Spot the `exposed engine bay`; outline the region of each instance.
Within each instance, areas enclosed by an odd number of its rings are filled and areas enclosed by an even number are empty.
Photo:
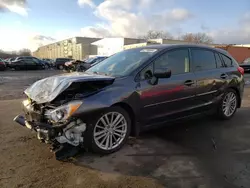
[[[76,117],[72,114],[82,105],[84,98],[99,92],[107,86],[113,83],[114,79],[107,77],[101,78],[100,76],[92,77],[87,81],[86,74],[83,80],[78,74],[73,77],[61,76],[53,78],[53,77],[38,81],[28,88],[24,93],[29,97],[21,103],[24,111],[24,116],[18,115],[20,116],[15,117],[14,121],[36,132],[37,138],[41,141],[52,145],[51,151],[54,151],[57,159],[62,160],[76,154],[81,149],[84,147],[84,134],[87,128],[86,122],[83,122],[82,117]]]
[[[56,106],[61,105],[73,100],[77,100],[82,99],[98,92],[103,88],[109,85],[110,85],[110,81],[93,81],[89,82],[75,82],[71,84],[71,86],[64,91],[55,98],[51,103],[51,104]]]

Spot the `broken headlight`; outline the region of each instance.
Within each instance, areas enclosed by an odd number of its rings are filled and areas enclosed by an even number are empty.
[[[45,116],[49,119],[54,122],[63,122],[67,120],[80,106],[83,103],[80,101],[75,101],[59,107],[53,110],[49,111],[46,112]]]

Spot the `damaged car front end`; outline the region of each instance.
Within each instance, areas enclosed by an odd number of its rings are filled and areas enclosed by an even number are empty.
[[[79,150],[84,147],[84,134],[86,130],[86,123],[82,114],[77,112],[84,102],[84,98],[97,93],[107,86],[113,83],[114,78],[105,76],[84,74],[85,73],[74,73],[70,74],[64,74],[43,79],[36,82],[24,91],[28,98],[22,101],[22,106],[24,115],[19,115],[14,118],[14,121],[23,126],[36,132],[37,138],[41,141],[52,145],[52,151],[54,151],[57,159],[62,160],[76,154]]]
[[[37,81],[24,91],[28,98],[22,102],[24,112],[24,116],[19,115],[14,120],[21,125],[36,131],[38,139],[44,142],[52,144],[52,148],[55,152],[57,159],[67,158],[77,153],[79,149],[84,149],[92,151],[99,154],[109,154],[119,150],[125,144],[129,137],[138,135],[141,127],[139,122],[143,122],[145,118],[143,108],[147,99],[143,99],[143,93],[147,91],[150,86],[141,83],[136,80],[138,73],[145,65],[145,63],[149,63],[154,56],[158,51],[158,49],[146,49],[142,48],[126,50],[115,54],[108,58],[93,66],[84,72],[77,72],[53,76]]]

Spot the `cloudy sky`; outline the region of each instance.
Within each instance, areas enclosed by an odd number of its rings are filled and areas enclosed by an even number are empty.
[[[196,32],[205,32],[212,37],[216,43],[229,43],[250,44],[250,0],[240,0],[236,1],[230,0],[0,0],[0,49],[11,50],[17,50],[24,47],[34,50],[39,46],[63,39],[67,37],[77,36],[96,37],[106,37],[113,36],[134,37],[144,35],[149,30],[162,30],[170,32],[173,36],[177,37],[183,33]]]

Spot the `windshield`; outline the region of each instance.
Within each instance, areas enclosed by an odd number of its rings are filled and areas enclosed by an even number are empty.
[[[87,63],[91,63],[95,58],[90,58],[85,61]]]
[[[95,65],[86,71],[86,72],[91,73],[97,73],[109,75],[114,76],[125,76],[129,74],[142,64],[142,63],[158,51],[157,49],[143,49],[139,48],[141,49],[135,49],[127,50],[117,53],[114,55],[106,59]]]
[[[94,61],[94,63],[98,63],[104,60],[105,59],[107,58],[98,58],[98,59]]]

